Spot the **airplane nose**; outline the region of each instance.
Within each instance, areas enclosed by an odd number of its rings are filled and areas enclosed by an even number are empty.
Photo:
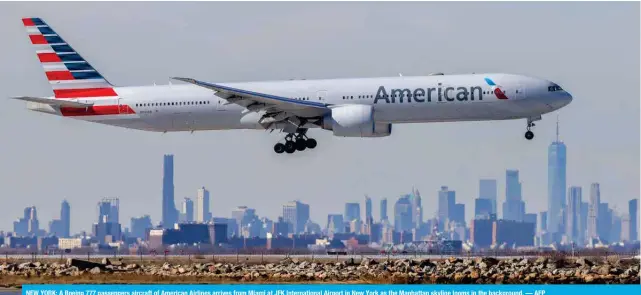
[[[573,98],[572,96],[569,92],[565,91],[563,91],[563,94],[561,99],[563,102],[563,106],[567,105],[572,102]]]
[[[559,109],[566,106],[571,102],[573,98],[572,97],[569,93],[565,91],[560,91],[562,92],[557,92],[551,100],[550,104],[549,104],[554,110]]]

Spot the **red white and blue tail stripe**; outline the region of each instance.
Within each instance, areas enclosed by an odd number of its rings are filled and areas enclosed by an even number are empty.
[[[32,44],[35,47],[38,58],[43,67],[48,80],[53,89],[55,98],[61,98],[70,99],[79,98],[86,99],[93,98],[116,97],[117,95],[112,84],[107,81],[103,76],[49,26],[41,18],[23,18],[22,21],[26,29]]]

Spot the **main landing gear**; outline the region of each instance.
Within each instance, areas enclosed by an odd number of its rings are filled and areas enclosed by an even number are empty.
[[[530,128],[535,126],[532,119],[528,119],[527,122],[527,130],[525,133],[525,138],[528,140],[532,140],[534,137],[534,133],[530,130],[532,129]]]
[[[279,154],[285,152],[291,154],[297,151],[303,151],[306,149],[314,149],[317,145],[316,140],[312,138],[308,138],[305,134],[307,130],[302,130],[296,133],[289,133],[285,138],[285,144],[281,143],[277,143],[274,147],[274,151]]]

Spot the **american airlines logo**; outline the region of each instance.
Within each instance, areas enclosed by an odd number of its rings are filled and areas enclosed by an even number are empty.
[[[481,87],[442,87],[440,82],[438,88],[418,88],[413,90],[409,89],[391,89],[389,93],[384,86],[379,86],[374,102],[376,104],[379,100],[383,100],[387,103],[403,103],[405,98],[405,102],[431,102],[433,101],[444,102],[483,100],[483,92]]]
[[[374,101],[375,105],[379,100],[383,100],[388,103],[434,102],[446,102],[483,100],[483,90],[481,86],[469,87],[453,87],[449,86],[445,87],[439,82],[438,87],[426,88],[417,88],[413,90],[407,88],[403,89],[392,89],[388,92],[384,86],[379,86]],[[506,95],[501,89],[501,87],[497,85],[489,78],[485,78],[486,83],[492,87],[492,91],[498,99],[507,99]]]

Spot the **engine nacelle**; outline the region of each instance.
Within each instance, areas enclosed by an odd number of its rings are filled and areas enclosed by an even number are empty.
[[[374,120],[374,113],[373,106],[365,105],[346,105],[332,108],[331,114],[325,116],[322,121],[322,128],[326,130],[332,130],[335,136],[348,137],[382,137],[391,135],[391,131],[392,125],[388,123],[376,123]]]

